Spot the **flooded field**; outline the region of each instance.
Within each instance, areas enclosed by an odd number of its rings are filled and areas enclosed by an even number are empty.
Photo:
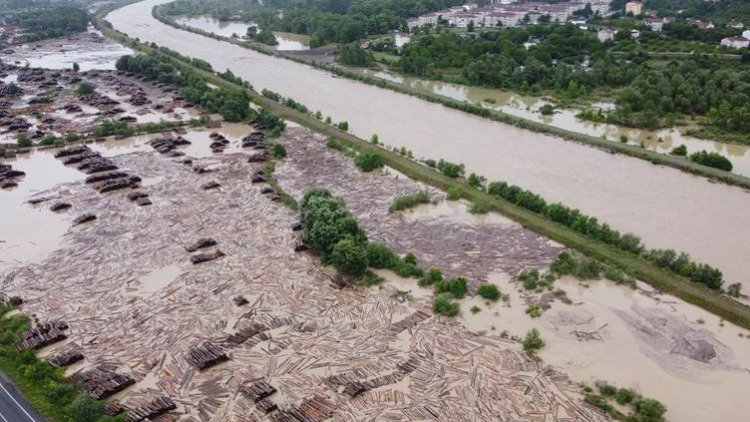
[[[114,70],[116,60],[123,55],[132,54],[132,50],[114,42],[105,37],[97,30],[90,28],[88,32],[30,43],[10,47],[3,52],[3,62],[21,66],[40,67],[51,69],[71,69],[74,63],[77,63],[82,71],[91,70]]]
[[[634,388],[667,404],[670,421],[704,421],[716,417],[723,420],[735,420],[750,409],[750,405],[737,407],[743,400],[743,386],[750,382],[750,332],[723,323],[710,313],[671,297],[655,293],[648,285],[639,284],[637,291],[605,280],[582,282],[569,278],[558,281],[556,287],[564,289],[573,304],[569,305],[553,298],[552,293],[530,293],[511,281],[520,271],[532,268],[545,269],[562,247],[495,214],[473,216],[461,202],[447,202],[433,191],[437,204],[423,205],[402,213],[389,213],[388,208],[395,197],[426,188],[387,169],[381,173],[361,173],[347,157],[325,146],[325,139],[302,129],[292,129],[282,140],[290,156],[277,169],[275,176],[284,190],[298,197],[308,188],[324,187],[345,198],[355,216],[372,239],[385,242],[401,253],[414,252],[422,266],[442,268],[449,276],[468,276],[471,287],[490,280],[511,297],[508,303],[490,303],[478,297],[463,300],[460,322],[474,332],[497,337],[504,331],[510,336],[523,337],[530,328],[538,327],[548,345],[541,353],[545,361],[578,381],[608,380]],[[410,292],[417,302],[428,306],[433,296],[431,289],[418,287],[416,280],[403,279],[387,271],[380,273],[397,289]],[[551,308],[538,319],[531,318],[525,311],[528,303],[551,301]],[[583,340],[577,333],[596,333],[596,339]],[[476,305],[482,310],[475,314],[468,311]]]
[[[0,111],[0,144],[15,144],[19,135],[25,135],[34,143],[50,136],[61,138],[70,135],[82,136],[90,133],[101,120],[109,119],[130,123],[158,123],[162,121],[185,121],[200,115],[199,111],[188,105],[176,91],[163,85],[146,82],[112,71],[87,71],[75,72],[69,69],[60,71],[0,65],[0,89],[14,87],[19,91],[13,94],[6,89],[0,96],[0,100],[7,108]],[[90,92],[79,92],[83,84],[88,84]]]
[[[258,25],[234,21],[220,21],[210,16],[183,16],[175,19],[176,23],[225,37],[236,38],[240,38],[244,37],[249,27]],[[276,31],[274,34],[279,44],[273,47],[279,51],[297,51],[310,49],[308,43],[309,37],[303,35]]]
[[[151,18],[150,9],[165,0],[148,0],[119,9],[107,16],[114,27],[132,36],[172,48],[186,55],[209,60],[216,69],[230,69],[259,90],[266,88],[282,94],[333,117],[334,121],[347,121],[353,133],[366,139],[376,132],[386,145],[408,147],[417,157],[442,158],[466,164],[468,170],[483,174],[491,180],[505,180],[536,192],[550,201],[559,201],[605,221],[620,231],[637,233],[651,247],[685,251],[696,259],[720,267],[729,281],[743,283],[746,290],[750,289],[750,261],[745,259],[745,251],[750,250],[750,238],[739,228],[750,227],[750,196],[742,189],[711,183],[702,178],[628,157],[611,154],[589,147],[486,120],[403,95],[341,78],[305,66],[169,27]]]
[[[138,206],[129,200],[130,190],[102,193],[78,179],[84,175],[46,152],[27,157],[50,171],[35,173],[51,176],[36,185],[41,192],[9,191],[19,199],[8,215],[35,221],[35,213],[54,215],[64,229],[55,250],[36,262],[5,262],[0,269],[0,291],[24,298],[23,312],[41,319],[60,319],[70,326],[67,340],[44,349],[42,355],[51,358],[72,347],[86,358],[67,371],[74,377],[89,371],[112,371],[136,383],[111,398],[129,408],[168,395],[178,407],[173,415],[198,421],[221,420],[259,420],[265,413],[254,405],[251,390],[265,384],[275,391],[267,400],[285,411],[319,412],[336,420],[385,419],[496,420],[495,414],[513,420],[536,418],[600,421],[605,419],[581,400],[576,388],[563,374],[527,357],[515,341],[472,333],[453,321],[432,317],[428,302],[402,300],[393,289],[333,288],[329,273],[310,256],[293,252],[297,234],[290,230],[298,215],[269,195],[249,177],[265,164],[248,162],[249,150],[237,150],[203,156],[189,154],[204,135],[190,132],[181,136],[195,141],[159,155],[144,137],[91,145],[120,168],[143,179],[138,191],[147,194],[152,205]],[[372,175],[367,187],[380,202],[375,214],[385,219],[383,189],[398,185],[411,190],[416,184],[390,175]],[[220,351],[225,362],[202,370],[196,369],[192,356],[207,347]],[[293,128],[285,139],[311,144],[310,151],[321,150],[320,138]],[[311,162],[297,157],[284,165],[286,175],[307,175],[308,169],[294,166]],[[227,138],[252,128],[234,126],[217,130]],[[72,207],[61,214],[52,214],[49,205],[63,201]],[[71,226],[72,219],[86,212],[96,216],[95,220]],[[505,222],[495,229],[507,233],[524,230]],[[25,233],[9,232],[8,244],[20,243]],[[358,381],[367,386],[360,394],[347,394]],[[215,241],[193,252],[197,240],[208,238]],[[212,254],[216,259],[195,265],[197,257]],[[34,206],[21,201],[32,198],[46,198]],[[493,267],[506,268],[502,256]],[[542,250],[538,263],[547,261]],[[35,167],[27,166],[31,178]],[[353,204],[361,212],[364,204]],[[219,186],[207,189],[210,181]],[[230,140],[230,148],[240,141]]]
[[[468,86],[399,75],[383,71],[375,71],[368,69],[355,69],[365,74],[405,85],[418,90],[440,95],[457,100],[479,105],[483,107],[572,131],[598,137],[605,137],[614,142],[621,142],[621,136],[626,136],[629,144],[638,145],[663,154],[669,154],[676,146],[685,145],[690,153],[703,150],[716,152],[728,157],[734,166],[733,173],[750,176],[750,146],[705,140],[683,135],[679,129],[672,128],[653,131],[631,128],[610,124],[593,123],[576,117],[580,110],[575,108],[556,109],[553,115],[542,115],[538,110],[545,104],[554,104],[539,97],[526,96],[502,90]],[[593,105],[597,108],[607,109],[614,105],[601,103]]]

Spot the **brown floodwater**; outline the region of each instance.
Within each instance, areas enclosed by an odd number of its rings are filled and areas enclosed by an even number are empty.
[[[290,61],[265,55],[237,46],[170,27],[153,19],[150,12],[152,7],[167,0],[149,0],[130,5],[109,14],[107,18],[117,29],[146,41],[169,47],[189,56],[210,60],[215,69],[229,69],[250,82],[259,90],[267,88],[306,104],[311,110],[321,110],[336,121],[348,120],[354,134],[368,138],[375,132],[386,145],[408,147],[419,157],[443,158],[466,164],[468,170],[483,174],[491,180],[505,180],[536,192],[551,201],[560,201],[597,217],[622,231],[638,233],[650,247],[671,248],[687,252],[697,259],[720,267],[731,281],[743,282],[750,290],[750,261],[745,258],[750,248],[750,196],[743,189],[710,183],[705,179],[629,157],[612,154],[590,147],[487,120],[404,95],[342,78]]]
[[[368,69],[355,69],[365,74],[405,85],[411,88],[467,102],[527,119],[596,137],[603,137],[615,143],[621,142],[621,136],[625,136],[629,145],[641,145],[645,148],[668,155],[673,148],[679,145],[685,145],[690,153],[703,150],[716,152],[728,157],[734,166],[733,173],[750,176],[750,147],[743,145],[700,139],[684,135],[677,127],[658,130],[645,130],[610,124],[601,124],[580,119],[576,116],[580,110],[576,108],[567,108],[557,109],[553,115],[546,116],[538,112],[541,106],[552,103],[541,98],[517,94],[512,92],[495,89],[462,85],[438,81],[427,80]],[[607,110],[614,106],[610,103],[595,103],[591,107]]]
[[[247,29],[251,26],[258,26],[253,23],[245,23],[237,21],[220,21],[210,16],[204,15],[198,16],[182,16],[175,19],[178,24],[194,28],[217,35],[230,38],[241,38],[247,33]],[[274,31],[278,44],[274,48],[279,51],[296,51],[309,49],[309,40],[307,36],[298,34]]]

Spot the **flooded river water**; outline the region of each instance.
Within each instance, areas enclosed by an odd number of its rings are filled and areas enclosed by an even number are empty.
[[[279,92],[333,117],[335,121],[348,121],[353,133],[366,138],[376,132],[387,145],[405,146],[421,157],[442,158],[465,163],[468,169],[487,176],[491,180],[505,180],[536,192],[551,201],[560,201],[608,222],[619,230],[638,233],[650,247],[671,248],[688,252],[698,260],[720,266],[729,280],[742,282],[750,289],[750,262],[745,258],[750,246],[750,195],[742,189],[710,183],[705,179],[628,157],[613,155],[596,149],[487,120],[404,95],[345,79],[293,62],[268,56],[233,45],[169,27],[152,18],[150,9],[166,0],[147,0],[112,12],[107,18],[117,29],[135,37],[174,49],[186,55],[209,60],[216,70],[230,69],[239,76],[250,81],[258,90],[265,88]]]

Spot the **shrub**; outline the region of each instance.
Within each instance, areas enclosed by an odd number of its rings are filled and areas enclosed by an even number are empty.
[[[346,238],[336,243],[331,254],[331,262],[338,271],[344,274],[356,276],[364,275],[368,267],[367,253],[363,244],[350,238]]]
[[[680,145],[672,149],[670,153],[671,155],[680,156],[687,156],[687,147],[683,144]]]
[[[429,194],[425,191],[420,191],[420,192],[413,194],[401,196],[396,198],[393,202],[389,209],[389,212],[393,212],[402,211],[416,206],[420,204],[428,204],[430,200]]]
[[[355,163],[358,168],[364,172],[370,172],[384,165],[384,160],[382,156],[376,153],[363,153],[358,155],[355,159]]]
[[[437,163],[437,169],[447,176],[452,178],[456,178],[461,177],[464,173],[464,164],[457,164],[446,161],[442,159]]]
[[[479,313],[481,310],[481,308],[476,305],[475,305],[470,308],[471,313],[474,314]]]
[[[635,394],[632,390],[624,388],[619,388],[615,396],[615,400],[621,405],[624,405],[631,402],[635,398]]]
[[[341,122],[337,124],[337,126],[340,130],[344,131],[348,131],[349,129],[349,127],[348,122],[344,121]]]
[[[709,153],[704,150],[699,152],[691,154],[689,159],[694,162],[706,166],[719,169],[730,172],[732,171],[733,167],[732,163],[725,157],[715,152],[711,152]]]
[[[729,285],[727,289],[727,293],[728,295],[736,298],[741,296],[741,287],[742,287],[740,283],[736,283]]]
[[[525,312],[527,314],[532,318],[536,318],[541,316],[542,312],[542,310],[539,305],[535,303],[530,303],[532,304],[529,304]]]
[[[533,356],[539,350],[544,347],[545,343],[541,337],[539,332],[536,328],[532,328],[532,329],[528,331],[525,338],[523,342],[523,348],[528,354]]]
[[[522,282],[523,285],[526,290],[533,290],[537,289],[539,283],[540,275],[538,269],[532,269],[523,272],[518,275],[517,279]]]
[[[433,268],[421,277],[419,281],[419,285],[423,287],[435,284],[443,281],[444,280],[442,272],[439,269]]]
[[[33,142],[32,141],[28,136],[28,135],[24,133],[21,133],[16,136],[16,140],[18,147],[25,148],[33,146]]]
[[[471,187],[479,189],[484,189],[484,186],[486,182],[486,178],[483,176],[476,175],[475,173],[471,173],[467,179],[467,182]]]
[[[469,212],[473,214],[487,214],[490,210],[490,204],[486,201],[482,199],[478,198],[472,202],[470,207]]]
[[[456,277],[449,280],[445,280],[439,281],[435,283],[435,289],[436,293],[447,293],[451,294],[453,298],[459,299],[464,298],[468,290],[468,283],[466,279],[462,277]]]
[[[366,246],[366,252],[369,265],[374,268],[393,268],[399,260],[398,256],[387,246],[381,243],[373,242],[369,242]]]
[[[371,271],[366,271],[364,275],[361,280],[362,284],[368,287],[370,287],[381,284],[386,280],[377,274]]]
[[[455,201],[460,199],[462,195],[463,194],[461,189],[457,187],[452,187],[447,190],[447,194],[446,199],[450,201]]]
[[[500,291],[496,285],[487,283],[488,284],[483,284],[479,286],[477,292],[480,297],[493,301],[498,301],[501,295]]]
[[[375,144],[376,146],[379,142],[379,138],[377,134],[373,134],[370,139],[371,143]]]
[[[433,299],[433,311],[441,315],[445,316],[452,317],[456,316],[459,312],[460,308],[459,304],[454,302],[450,293],[444,293],[437,296]]]
[[[553,106],[549,104],[545,104],[539,108],[539,112],[543,115],[548,116],[554,114],[554,106]]]
[[[661,420],[665,412],[666,414],[666,408],[663,404],[658,401],[653,399],[643,398],[639,398],[635,404],[636,412],[641,416],[641,420],[648,421],[657,421]]]
[[[76,91],[78,95],[85,95],[93,93],[95,91],[94,86],[89,83],[85,82],[81,82],[83,83],[80,83]]]
[[[287,156],[287,152],[284,146],[280,144],[274,144],[272,148],[272,156],[277,159],[281,159],[286,157]]]

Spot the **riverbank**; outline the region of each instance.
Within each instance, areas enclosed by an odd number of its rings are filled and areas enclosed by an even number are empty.
[[[691,283],[682,277],[676,276],[653,265],[631,253],[625,252],[600,242],[592,240],[534,213],[492,196],[482,191],[469,187],[465,181],[449,178],[428,167],[366,141],[314,118],[309,115],[284,106],[263,96],[252,90],[240,87],[219,77],[212,73],[197,69],[183,62],[164,56],[164,58],[182,67],[187,67],[209,79],[211,83],[217,86],[232,90],[245,89],[252,102],[268,109],[280,117],[297,123],[329,136],[339,139],[358,152],[373,152],[383,155],[387,165],[415,180],[423,182],[445,191],[449,189],[460,189],[464,198],[470,201],[480,200],[489,204],[491,209],[504,215],[532,230],[608,264],[627,270],[634,276],[664,291],[703,308],[741,327],[750,328],[750,308],[702,286]],[[158,52],[150,46],[136,43],[111,28],[107,28],[104,33],[143,52]]]
[[[669,166],[687,172],[732,185],[750,189],[750,178],[697,164],[686,158],[657,153],[638,146],[624,144],[620,142],[607,140],[549,125],[495,110],[491,110],[471,103],[458,101],[444,96],[415,89],[408,86],[364,74],[333,64],[314,60],[304,55],[280,52],[261,44],[221,36],[179,23],[160,12],[158,5],[151,10],[154,18],[175,28],[254,50],[260,53],[290,60],[360,82],[408,95],[453,109],[514,126],[519,128],[549,135],[599,148],[607,151],[645,160],[653,164]]]

